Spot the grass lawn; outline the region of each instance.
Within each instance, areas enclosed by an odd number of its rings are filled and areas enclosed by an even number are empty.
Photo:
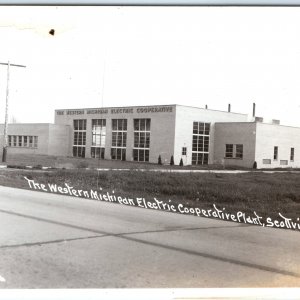
[[[86,190],[102,188],[104,192],[112,192],[123,197],[144,197],[150,201],[155,197],[166,202],[179,203],[191,207],[197,207],[205,209],[211,209],[213,204],[221,208],[225,207],[227,212],[233,213],[240,211],[251,214],[255,211],[260,216],[278,219],[278,212],[295,220],[300,217],[300,173],[291,173],[287,172],[268,174],[257,172],[238,174],[186,173],[165,173],[133,171],[109,171],[105,172],[93,170],[54,170],[48,171],[7,169],[0,171],[0,185],[29,189],[29,186],[24,176],[43,184],[54,183],[61,185],[67,183],[74,188]]]
[[[109,160],[103,160],[88,158],[63,157],[61,156],[35,155],[26,155],[8,154],[7,161],[4,165],[13,166],[40,166],[58,168],[72,169],[81,168],[87,168],[130,169],[157,169],[161,168],[166,169],[166,168],[177,169],[223,169],[223,166],[208,165],[186,166],[182,167],[178,166],[170,166],[169,164],[161,165],[156,164],[152,163],[146,163],[125,161]],[[228,169],[236,169],[232,167]],[[5,163],[0,163],[2,165]]]

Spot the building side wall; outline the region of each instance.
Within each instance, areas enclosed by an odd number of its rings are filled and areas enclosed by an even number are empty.
[[[91,157],[92,135],[92,119],[105,119],[106,121],[105,159],[111,159],[112,135],[112,119],[127,119],[127,132],[126,155],[126,161],[133,161],[134,135],[134,119],[151,119],[150,138],[150,147],[149,162],[153,163],[157,163],[159,154],[162,158],[162,161],[169,162],[171,155],[173,155],[174,145],[175,111],[175,105],[162,106],[136,107],[108,108],[92,109],[62,110],[55,110],[55,124],[63,124],[71,126],[68,155],[72,156],[73,138],[74,134],[73,125],[74,120],[83,119],[87,120],[86,141],[86,153],[85,157],[89,158]]]
[[[257,163],[258,168],[296,167],[299,168],[300,166],[300,128],[277,125],[258,123],[257,126],[256,151],[255,159]],[[274,146],[278,146],[278,159],[274,161]],[[290,161],[290,156],[291,148],[295,149],[294,161]],[[263,163],[263,160],[270,160],[272,164],[267,164]],[[279,162],[283,160],[287,161],[287,165],[283,165]]]
[[[8,153],[15,154],[48,154],[49,132],[49,124],[8,124],[8,135],[29,136],[38,136],[38,148],[20,147],[8,147]],[[0,146],[2,150],[4,143],[4,126],[2,123],[0,126]]]
[[[174,159],[175,164],[179,164],[181,157],[183,160],[184,165],[191,165],[192,161],[192,151],[193,129],[193,122],[203,122],[211,124],[210,133],[209,155],[209,159],[208,163],[211,164],[214,162],[214,151],[215,131],[215,122],[246,122],[248,117],[247,115],[217,111],[206,109],[195,108],[191,107],[187,107],[178,105],[176,108],[176,117],[175,136]],[[182,150],[183,146],[187,148],[187,155],[185,156],[182,155]]]
[[[220,164],[226,166],[235,166],[252,168],[255,160],[255,151],[256,129],[256,123],[215,123],[215,134],[214,157],[213,164]],[[239,144],[243,144],[243,158],[225,158],[226,144],[232,144],[234,145]]]
[[[175,131],[175,107],[173,107],[173,114],[160,115],[156,117],[151,120],[151,125],[150,156],[150,162],[157,163],[159,155],[161,156],[162,164],[166,164],[170,163],[170,159],[173,154],[174,147]]]
[[[49,127],[48,155],[57,155],[68,156],[70,152],[70,144],[71,130],[70,126],[60,125],[50,124]]]

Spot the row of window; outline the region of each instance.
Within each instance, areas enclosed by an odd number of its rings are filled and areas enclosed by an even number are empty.
[[[273,158],[275,161],[278,160],[278,152],[279,154],[278,146],[274,146],[274,151]],[[295,151],[296,150],[292,147],[291,149],[290,147],[290,161],[294,161]]]
[[[149,150],[147,149],[133,149],[133,160],[136,161],[148,162],[149,160]],[[120,148],[111,148],[111,159],[120,160],[126,160],[126,149]],[[105,148],[95,147],[91,147],[91,157],[93,158],[104,159],[105,155]],[[73,146],[73,156],[81,157],[85,157],[85,147],[77,146]]]
[[[150,129],[151,119],[134,119],[134,131],[150,131]],[[127,119],[112,119],[112,130],[115,131],[127,131]],[[92,122],[92,131],[97,131],[102,129],[100,128],[105,128],[106,126],[106,119],[93,119]],[[77,131],[86,131],[86,127],[87,123],[86,119],[77,119],[79,120],[74,120],[74,130]]]
[[[243,157],[243,145],[241,144],[226,144],[225,157],[226,158],[235,158],[242,159]],[[278,160],[278,146],[274,146],[273,160],[276,161]],[[290,150],[290,161],[294,161],[295,151],[294,147],[293,149],[292,147]],[[263,164],[271,164],[271,159],[263,159]],[[285,160],[280,160],[280,164],[283,165],[287,165],[289,161]]]
[[[243,145],[241,144],[226,144],[225,154],[225,158],[230,158],[243,159]]]
[[[134,119],[134,146],[133,159],[139,161],[149,161],[150,135],[150,131],[151,119]],[[121,160],[125,160],[126,155],[127,135],[127,119],[112,119],[112,136],[111,159]],[[91,156],[94,158],[104,158],[104,150],[106,138],[106,119],[92,119],[92,141]],[[81,157],[85,157],[85,153],[86,137],[86,120],[79,119],[81,120],[74,120],[73,156]]]
[[[38,136],[34,136],[12,135],[8,135],[8,146],[11,147],[16,147],[33,148],[37,148],[38,146]]]
[[[192,160],[192,165],[203,164],[208,164],[209,148],[210,123],[197,122],[193,122]],[[150,135],[151,119],[134,119],[134,142],[133,157],[134,161],[149,161],[150,139]],[[111,158],[113,159],[124,160],[126,156],[127,132],[127,119],[112,119],[112,137]],[[106,119],[94,119],[92,122],[92,141],[91,156],[94,158],[104,158],[104,151],[106,136]],[[83,149],[86,144],[86,120],[74,120],[74,131],[73,156],[85,157],[85,149]],[[182,155],[186,155],[187,151],[185,146],[182,149]]]
[[[210,133],[210,123],[197,122],[193,122],[193,134],[204,135],[209,135]]]
[[[192,164],[208,164],[209,150],[209,145],[210,123],[194,122],[193,127],[192,160]],[[134,119],[134,138],[133,161],[149,161],[150,141],[150,135],[151,119]],[[126,156],[127,132],[127,119],[112,119],[112,136],[111,159],[125,160]],[[105,154],[106,126],[106,119],[94,119],[92,122],[92,138],[91,157],[96,158],[104,158]],[[85,157],[86,133],[86,120],[74,120],[74,131],[73,156]],[[182,156],[187,155],[187,147],[182,147]]]
[[[279,148],[278,146],[274,146],[273,155],[273,159],[274,161],[278,161],[279,153]],[[292,146],[292,148],[290,148],[290,161],[293,162],[295,158],[295,150]],[[263,164],[270,164],[272,163],[271,159],[263,159]],[[288,160],[281,160],[279,161],[280,165],[288,165]]]

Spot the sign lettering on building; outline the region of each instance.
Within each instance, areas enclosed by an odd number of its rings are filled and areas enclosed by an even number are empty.
[[[137,108],[137,113],[149,113],[166,112],[172,112],[172,107],[168,106],[166,107],[149,107]]]
[[[108,110],[106,109],[88,109],[87,112],[87,114],[107,114],[108,112]]]
[[[66,114],[69,115],[81,115],[85,113],[85,111],[83,110],[67,110]]]
[[[116,108],[112,109],[111,110],[111,114],[127,113],[133,113],[133,108],[119,108],[115,109]]]
[[[135,107],[129,108],[131,107],[125,108],[112,108],[106,109],[108,108],[98,109],[91,109],[69,110],[57,110],[56,113],[58,115],[69,115],[100,114],[129,114],[136,113],[140,114],[151,113],[168,113],[173,112],[173,107],[171,106],[151,106],[147,107]]]

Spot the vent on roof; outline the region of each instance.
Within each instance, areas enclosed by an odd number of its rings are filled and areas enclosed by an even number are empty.
[[[261,117],[255,117],[255,122],[258,122],[262,123],[263,122],[263,118]]]
[[[280,125],[280,120],[274,119],[272,119],[272,124]]]

